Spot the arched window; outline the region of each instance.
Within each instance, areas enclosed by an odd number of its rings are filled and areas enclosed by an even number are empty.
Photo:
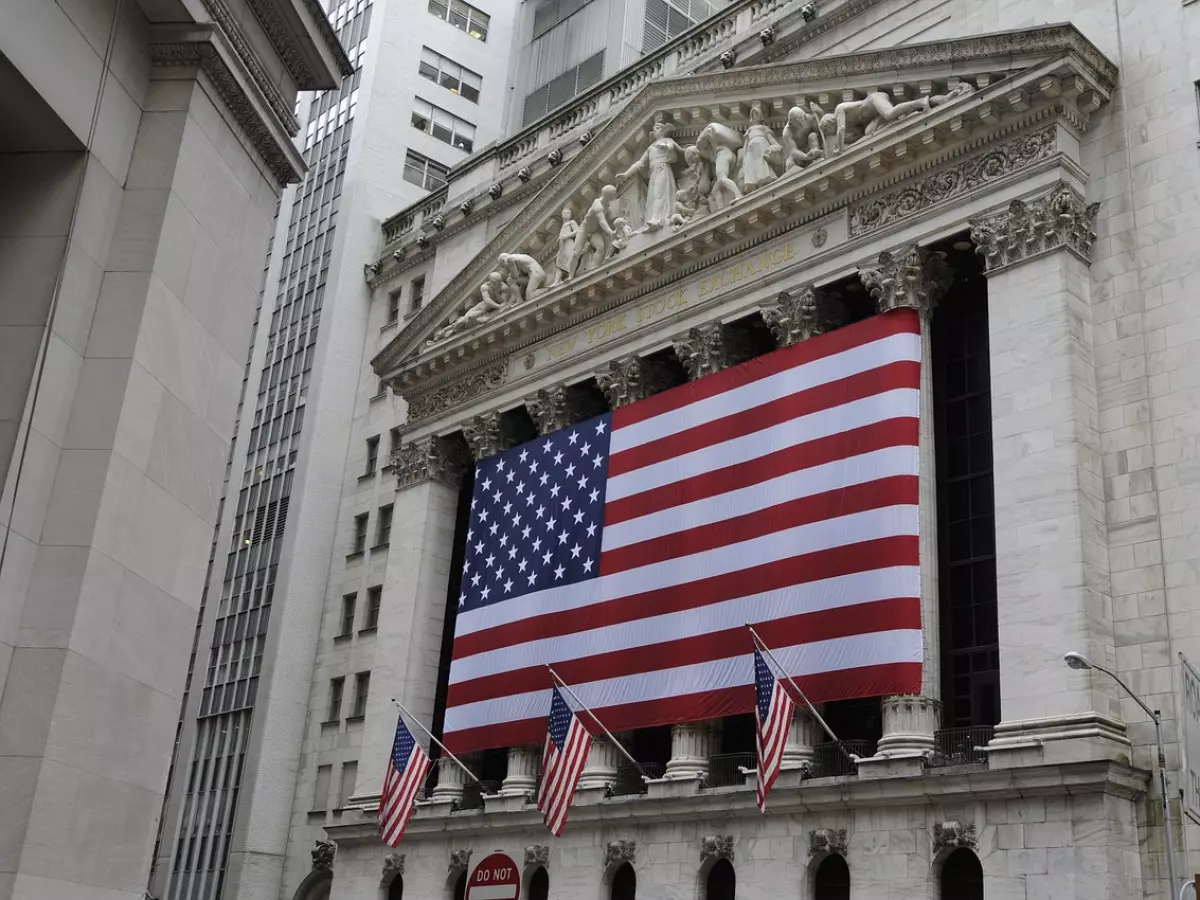
[[[544,867],[539,866],[529,879],[527,896],[528,900],[548,900],[549,884],[548,873]]]
[[[819,865],[814,876],[814,900],[850,900],[850,873],[844,858],[837,854],[833,854],[826,857]]]
[[[464,869],[458,876],[454,885],[453,896],[453,900],[464,900],[465,896],[467,880],[467,871]]]
[[[984,895],[982,867],[976,855],[968,849],[960,848],[951,853],[943,863],[941,874],[941,900],[983,900]]]
[[[709,872],[707,880],[706,900],[734,900],[736,881],[734,868],[728,860],[723,859],[718,861]]]
[[[402,876],[396,875],[388,885],[387,900],[402,900],[403,896],[403,881]]]
[[[636,876],[632,864],[624,863],[613,875],[611,886],[610,900],[635,900],[636,890]]]

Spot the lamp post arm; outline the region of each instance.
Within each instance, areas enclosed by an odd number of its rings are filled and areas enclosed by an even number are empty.
[[[1092,668],[1105,674],[1112,678],[1150,717],[1156,723],[1160,723],[1161,719],[1159,714],[1148,706],[1116,673],[1107,668],[1092,662]]]

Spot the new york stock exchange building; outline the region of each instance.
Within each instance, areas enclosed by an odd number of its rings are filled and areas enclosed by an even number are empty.
[[[1170,770],[1179,771],[1173,666],[1195,637],[1195,567],[1188,562],[1189,478],[1174,465],[1196,454],[1200,423],[1189,419],[1187,349],[1200,315],[1182,312],[1196,251],[1168,245],[1196,226],[1195,108],[1162,126],[1173,96],[1192,90],[1184,58],[1148,59],[1183,38],[1149,8],[1115,14],[1111,4],[1042,4],[1080,21],[1031,26],[1036,4],[754,1],[734,5],[635,67],[453,172],[449,187],[385,223],[378,256],[364,261],[374,309],[398,302],[419,275],[426,290],[371,360],[372,372],[408,403],[393,452],[392,527],[354,808],[324,831],[335,848],[330,897],[462,898],[476,863],[499,850],[521,869],[521,898],[1031,899],[1172,897],[1151,720],[1103,674],[1064,665],[1069,650],[1106,665],[1163,708]],[[638,763],[636,767],[597,729],[563,833],[553,837],[534,805],[552,684],[550,663]],[[838,741],[799,704],[765,815],[756,806],[753,648],[746,622],[776,649]],[[479,781],[447,762],[435,766],[397,847],[381,842],[376,809],[397,721],[392,697],[447,742]],[[1174,840],[1180,873],[1197,860],[1177,805]],[[923,41],[917,12],[952,36]],[[555,595],[555,579],[609,587]],[[805,383],[786,397],[775,385],[785,371]],[[562,482],[564,507],[535,498]]]

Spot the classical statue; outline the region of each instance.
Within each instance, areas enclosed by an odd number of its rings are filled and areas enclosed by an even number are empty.
[[[737,151],[743,147],[742,135],[728,126],[718,123],[709,123],[698,135],[696,145],[700,156],[713,166],[713,180],[709,198],[710,209],[715,212],[721,210],[743,196],[733,177],[737,158]]]
[[[455,334],[466,330],[475,324],[485,322],[504,309],[512,302],[509,298],[508,288],[500,272],[494,271],[488,274],[486,282],[479,288],[481,299],[469,307],[459,316],[450,320],[445,326],[433,335],[430,343],[436,343],[447,339]]]
[[[566,281],[570,275],[570,262],[576,239],[580,229],[578,224],[573,218],[573,211],[570,205],[562,207],[561,215],[562,223],[558,237],[558,252],[555,259],[555,275],[553,284],[557,285]]]
[[[745,132],[743,149],[741,155],[741,173],[744,190],[748,193],[775,180],[778,176],[775,167],[779,165],[782,149],[771,128],[765,123],[763,113],[760,107],[756,106],[751,109],[751,123]]]
[[[787,122],[782,135],[782,141],[785,159],[785,169],[803,168],[824,157],[825,153],[820,124],[819,116],[800,107],[793,107],[788,113]]]
[[[613,235],[612,246],[614,254],[619,251],[625,248],[633,234],[632,228],[624,217],[616,217],[613,222]]]
[[[656,122],[653,127],[654,138],[640,159],[618,176],[618,184],[623,184],[639,173],[647,180],[643,231],[657,230],[668,225],[675,210],[676,180],[673,165],[684,155],[684,151],[670,136],[672,129],[666,122]]]
[[[682,186],[676,193],[675,213],[672,217],[672,225],[677,228],[696,215],[705,215],[708,211],[708,199],[712,189],[712,180],[709,163],[702,157],[697,145],[689,145],[684,148],[684,159],[688,166],[682,182]]]
[[[612,255],[614,234],[612,226],[609,221],[610,207],[617,195],[616,187],[612,185],[604,185],[601,189],[600,196],[592,202],[580,225],[573,249],[568,272],[569,278],[574,278],[579,270],[579,266],[585,252],[591,251],[595,265],[601,264]]]
[[[871,136],[884,127],[912,115],[926,112],[935,107],[972,92],[974,87],[965,82],[960,82],[946,94],[927,96],[914,100],[893,104],[887,92],[877,91],[867,94],[863,99],[845,102],[838,105],[833,113],[825,116],[821,123],[823,129],[834,132],[833,152],[839,152],[849,144]],[[847,128],[861,130],[861,135],[848,142],[846,138]]]
[[[509,302],[533,299],[540,291],[546,280],[546,274],[542,266],[530,255],[518,253],[501,253],[498,257],[498,269],[504,277],[508,288]]]

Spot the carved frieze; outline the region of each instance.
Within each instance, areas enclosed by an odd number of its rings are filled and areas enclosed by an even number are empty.
[[[734,839],[732,835],[712,835],[701,838],[700,859],[701,863],[711,860],[725,859],[732,862],[734,858]]]
[[[403,876],[405,868],[405,854],[389,853],[384,857],[382,869],[382,875],[385,880],[392,876]]]
[[[810,856],[834,854],[845,856],[847,852],[847,832],[845,828],[835,829],[824,828],[814,830],[809,832],[809,852]]]
[[[632,840],[616,840],[608,843],[605,849],[604,865],[606,869],[611,865],[626,863],[635,864],[637,844]]]
[[[936,823],[933,827],[933,849],[935,853],[944,849],[955,849],[962,848],[977,849],[976,825],[972,822],[965,824],[959,821],[949,821],[941,823]]]
[[[1056,249],[1068,249],[1085,262],[1090,262],[1090,251],[1096,236],[1094,229],[1099,203],[1087,204],[1069,184],[1059,181],[1047,195],[1028,201],[1014,200],[1006,211],[971,223],[971,237],[990,272]]]
[[[525,867],[536,866],[548,867],[549,859],[550,848],[545,845],[532,845],[526,847],[524,853],[524,863]]]
[[[452,873],[466,869],[469,867],[472,850],[468,848],[464,849],[450,850],[449,857],[448,870]]]
[[[741,334],[717,321],[692,328],[685,334],[674,337],[672,342],[676,355],[687,371],[690,380],[695,380],[741,362],[749,358],[750,350]]]
[[[337,848],[336,843],[329,841],[316,840],[311,853],[313,871],[322,870],[331,870],[333,866]]]
[[[564,428],[571,424],[573,420],[569,392],[565,385],[554,385],[548,388],[540,389],[535,396],[524,399],[524,404],[540,433],[544,435]]]
[[[491,411],[477,416],[462,425],[462,432],[476,461],[501,453],[505,448],[504,436],[499,412]]]
[[[868,234],[937,204],[957,198],[991,182],[1012,174],[1053,155],[1057,150],[1057,128],[1051,124],[989,146],[985,152],[938,169],[898,188],[859,203],[851,208],[849,230],[851,238]]]
[[[931,314],[937,302],[952,282],[952,275],[942,253],[929,250],[914,244],[893,252],[880,253],[876,267],[860,269],[859,274],[864,286],[875,300],[878,311],[883,312],[898,308],[911,308],[926,316]]]
[[[821,334],[824,330],[817,290],[812,284],[806,284],[793,291],[779,292],[774,303],[762,305],[761,312],[763,318],[774,337],[778,347],[785,347]]]
[[[661,364],[635,356],[628,356],[610,362],[608,368],[596,374],[597,383],[608,399],[610,408],[615,410],[661,391],[670,385],[670,377]]]
[[[493,390],[506,382],[508,369],[507,364],[502,361],[432,390],[415,396],[409,399],[407,423],[412,424],[435,415],[446,412],[466,402]]]
[[[454,487],[461,486],[463,474],[469,462],[460,443],[433,436],[427,436],[404,444],[394,452],[391,462],[397,481],[397,491],[427,480],[433,480]]]

